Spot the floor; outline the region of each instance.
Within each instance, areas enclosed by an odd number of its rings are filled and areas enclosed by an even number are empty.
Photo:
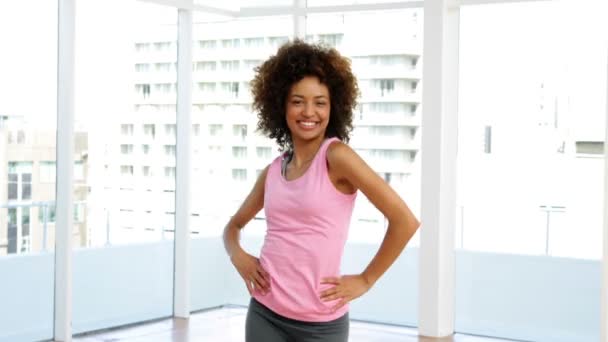
[[[72,341],[79,342],[180,342],[202,341],[217,342],[244,342],[244,327],[246,308],[238,307],[227,307],[219,309],[204,311],[192,314],[189,320],[183,319],[167,319],[110,330],[76,336]],[[430,338],[417,336],[417,329],[351,321],[349,342],[429,342],[433,341],[440,342],[508,342],[504,340],[475,336],[457,334],[449,338]]]

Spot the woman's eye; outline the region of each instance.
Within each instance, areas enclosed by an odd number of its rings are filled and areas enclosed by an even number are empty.
[[[318,102],[317,105],[320,106],[324,106],[327,104],[324,102]]]

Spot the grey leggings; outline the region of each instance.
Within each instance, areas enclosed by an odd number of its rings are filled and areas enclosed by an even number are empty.
[[[335,320],[327,322],[305,322],[286,318],[275,313],[254,299],[253,297],[250,302],[246,320],[245,333],[246,331],[246,342],[347,342],[349,331],[349,320],[348,313],[341,317]]]

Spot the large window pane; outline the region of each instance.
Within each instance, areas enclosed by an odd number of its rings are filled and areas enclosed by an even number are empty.
[[[55,179],[50,180],[43,175],[55,171],[55,166],[47,167],[45,161],[55,160],[56,151],[57,93],[57,1],[39,0],[25,0],[16,2],[0,2],[0,45],[2,49],[0,56],[0,272],[0,340],[12,341],[27,340],[43,340],[52,338],[53,332],[54,226],[49,224],[41,213],[55,204]]]
[[[76,19],[76,110],[74,144],[74,222],[73,231],[75,252],[74,263],[74,332],[82,332],[168,316],[172,313],[173,248],[175,180],[177,13],[175,8],[131,0],[115,0],[109,1],[83,0],[78,2]]]
[[[350,145],[408,204],[417,216],[420,211],[420,176],[421,96],[422,10],[413,9],[408,10],[316,15],[307,16],[306,41],[320,42],[334,47],[351,60],[353,70],[358,79],[361,95],[354,119]],[[416,234],[401,257],[369,294],[352,303],[351,318],[387,323],[417,326],[417,247],[419,239]],[[387,222],[383,216],[363,195],[359,193],[352,219],[343,264],[343,273],[360,273],[371,260],[385,234]]]
[[[605,19],[606,3],[598,1],[553,1],[536,3],[465,7],[461,10],[458,184],[457,257],[457,304],[456,325],[457,331],[496,335],[524,340],[581,341],[599,339],[600,268],[603,203],[603,154],[606,94],[606,47],[608,27]]]
[[[275,143],[256,132],[257,116],[251,110],[251,97],[249,84],[254,74],[254,68],[276,51],[279,45],[292,38],[293,22],[291,16],[268,17],[226,21],[215,21],[197,12],[194,17],[193,66],[193,104],[192,111],[193,135],[192,184],[191,188],[192,204],[191,232],[195,238],[192,259],[193,268],[209,270],[210,273],[201,272],[192,276],[192,287],[206,289],[192,296],[192,309],[200,309],[229,303],[248,305],[248,294],[225,256],[220,236],[231,215],[235,212],[251,189],[260,172],[278,155],[278,148]],[[250,223],[244,233],[243,244],[253,254],[258,253],[265,227],[264,214],[262,210]],[[219,274],[224,276],[210,279],[208,274]],[[220,264],[206,260],[222,260]],[[211,297],[204,293],[215,293]]]
[[[306,40],[313,42],[319,42],[335,47],[344,55],[351,59],[353,69],[358,79],[361,95],[353,123],[355,127],[349,144],[400,194],[417,215],[419,215],[420,183],[420,153],[421,91],[422,9],[411,10],[319,15],[308,16]],[[380,212],[363,196],[358,197],[349,235],[349,242],[380,242],[384,235],[386,223]],[[418,244],[418,234],[409,245],[414,246]]]

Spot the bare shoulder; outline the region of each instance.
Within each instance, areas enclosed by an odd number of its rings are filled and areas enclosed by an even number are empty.
[[[330,143],[327,150],[327,159],[330,166],[334,166],[338,167],[342,166],[346,166],[360,159],[356,152],[352,148],[346,144],[340,141],[335,141]]]

